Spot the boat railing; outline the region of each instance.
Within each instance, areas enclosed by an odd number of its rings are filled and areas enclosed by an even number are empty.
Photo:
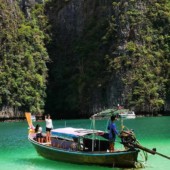
[[[78,143],[76,143],[76,142],[63,139],[55,138],[51,138],[51,146],[53,147],[60,148],[68,150],[77,151],[78,149]]]
[[[93,151],[107,151],[109,148],[109,142],[106,140],[102,140],[96,139],[93,141],[92,139],[88,138],[84,138],[83,136],[82,141],[83,142],[71,140],[67,140],[62,138],[61,139],[56,137],[52,137],[51,140],[51,146],[54,147],[63,149],[67,150],[76,151],[92,151],[92,146],[92,142],[94,142],[94,149]]]

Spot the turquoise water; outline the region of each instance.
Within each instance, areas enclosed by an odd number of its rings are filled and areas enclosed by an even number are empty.
[[[32,145],[28,142],[27,138],[28,126],[26,122],[14,122],[10,123],[4,122],[0,122],[0,169],[7,170],[68,170],[91,170],[93,169],[104,170],[114,169],[107,167],[95,166],[79,165],[48,160],[48,159],[43,158],[37,154]],[[144,118],[128,119],[124,120],[124,125],[130,129],[134,129],[137,138],[143,146],[151,149],[153,148],[157,148],[157,152],[170,156],[170,117],[150,117],[148,118]],[[148,154],[148,160],[146,166],[143,170],[170,170],[170,160],[159,156],[155,155]],[[91,124],[90,120],[57,120],[53,122],[55,128],[67,126],[68,127],[79,127],[90,128]],[[96,128],[103,130],[105,130],[107,122],[106,120],[97,120],[96,123]],[[40,123],[45,131],[45,122],[40,122]],[[118,130],[120,127],[120,121],[116,122]],[[120,146],[118,138],[117,140],[116,147],[119,148]],[[139,159],[143,159],[142,154]],[[115,167],[114,170],[119,170]]]

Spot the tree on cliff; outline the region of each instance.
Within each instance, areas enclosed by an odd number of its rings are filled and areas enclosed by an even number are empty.
[[[47,71],[46,63],[48,60],[48,55],[44,43],[44,34],[41,30],[38,22],[37,17],[43,17],[43,7],[39,11],[40,8],[36,5],[31,8],[32,17],[30,20],[26,19],[24,14],[19,7],[19,5],[16,1],[6,0],[7,1],[0,0],[0,59],[0,107],[7,112],[9,108],[14,110],[12,111],[16,113],[19,111],[30,111],[35,113],[43,111],[45,94],[46,85]],[[35,12],[38,15],[34,15]]]

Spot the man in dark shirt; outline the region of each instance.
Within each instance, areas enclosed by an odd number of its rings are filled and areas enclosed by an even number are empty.
[[[118,131],[117,131],[115,122],[116,118],[116,117],[117,116],[113,115],[112,114],[111,119],[108,126],[109,134],[109,146],[110,152],[114,152],[114,145],[116,137],[117,134],[118,136]]]

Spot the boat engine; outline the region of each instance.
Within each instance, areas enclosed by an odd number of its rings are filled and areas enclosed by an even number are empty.
[[[155,155],[155,154],[161,156],[170,160],[170,157],[158,152],[157,152],[156,148],[151,149],[145,148],[147,147],[142,146],[136,138],[134,133],[133,130],[131,130],[123,131],[125,130],[121,131],[119,137],[121,138],[121,142],[124,146],[126,148],[132,149],[132,150],[136,148],[141,150],[147,153],[149,153]]]
[[[124,147],[133,149],[135,144],[136,144],[137,140],[133,131],[134,130],[130,130],[124,131],[125,130],[121,131],[120,135],[118,136],[121,138],[121,142],[124,146]]]

